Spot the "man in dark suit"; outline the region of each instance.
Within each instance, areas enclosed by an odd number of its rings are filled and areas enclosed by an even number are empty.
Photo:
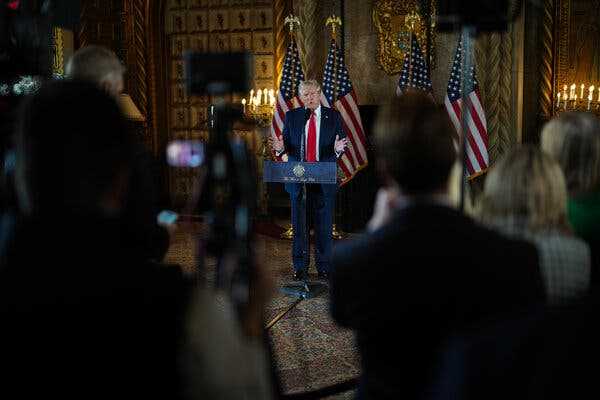
[[[333,317],[339,324],[355,330],[363,367],[360,397],[366,399],[422,398],[426,393],[441,344],[450,332],[472,322],[491,318],[545,300],[535,247],[527,243],[508,239],[479,225],[452,207],[448,195],[449,176],[456,157],[453,145],[453,131],[445,111],[431,102],[430,98],[415,94],[406,94],[379,111],[375,127],[375,143],[378,156],[377,163],[386,186],[379,192],[368,233],[359,239],[336,246],[332,260],[331,295],[331,309]]]
[[[321,90],[319,85],[314,79],[300,83],[299,91],[304,107],[291,110],[286,113],[282,138],[273,137],[273,147],[277,155],[289,162],[297,161],[316,162],[335,162],[345,149],[348,140],[343,130],[339,112],[320,105]],[[306,185],[307,193],[307,218],[312,217],[315,233],[315,262],[319,277],[327,279],[330,269],[330,262],[332,251],[332,226],[337,184],[323,184],[321,185]],[[291,195],[292,223],[294,233],[292,255],[295,279],[304,279],[308,273],[310,251],[309,242],[306,238],[306,230],[309,226],[302,221],[302,184],[286,184],[286,190]]]

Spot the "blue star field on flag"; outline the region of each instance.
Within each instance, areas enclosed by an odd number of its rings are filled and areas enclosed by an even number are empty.
[[[329,105],[333,105],[338,98],[346,96],[353,88],[344,60],[343,53],[338,49],[337,44],[333,39],[328,54],[328,55],[323,78],[323,92],[328,101]],[[334,91],[337,87],[337,93]],[[337,97],[334,99],[334,93]]]
[[[397,95],[401,94],[408,88],[416,89],[424,91],[427,93],[432,93],[432,85],[429,73],[429,69],[419,45],[418,41],[414,34],[411,35],[410,51],[405,53],[403,67],[401,71],[396,91]]]
[[[299,84],[305,79],[301,64],[297,46],[295,39],[292,37],[289,45],[286,51],[281,78],[277,95],[271,127],[271,131],[280,137],[282,133],[284,125],[285,113],[290,110],[302,106],[299,96]]]
[[[295,40],[291,40],[286,53],[283,68],[282,76],[279,89],[286,101],[290,101],[293,97],[298,95],[298,87],[299,83],[305,80],[296,43]]]
[[[453,63],[447,88],[447,94],[451,103],[457,100],[461,97],[462,89],[461,85],[462,51],[462,41],[459,41]],[[467,93],[473,92],[478,89],[478,84],[476,76],[475,66],[473,64],[466,83]]]

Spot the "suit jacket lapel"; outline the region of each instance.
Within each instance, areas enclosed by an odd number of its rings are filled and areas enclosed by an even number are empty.
[[[302,138],[304,138],[304,136],[306,128],[306,122],[304,118],[304,108],[301,108],[302,112],[298,112],[297,115],[297,123],[299,128],[298,131],[299,135],[298,136],[298,149],[300,149],[302,144]],[[300,152],[299,154],[298,152],[299,156],[300,158]]]
[[[324,143],[329,143],[329,138],[325,136],[330,134],[329,123],[330,123],[329,119],[329,108],[321,106],[321,118],[320,122],[319,141],[319,149],[322,149]]]

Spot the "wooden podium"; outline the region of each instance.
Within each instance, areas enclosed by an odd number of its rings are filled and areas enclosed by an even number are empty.
[[[304,227],[303,232],[304,248],[308,250],[308,234],[306,214],[306,184],[337,184],[337,164],[334,162],[277,162],[265,160],[263,168],[263,182],[296,183],[302,184],[302,193],[301,210],[299,210],[300,220]],[[309,298],[314,297],[325,290],[325,286],[318,282],[309,282],[307,278],[302,282],[295,284],[285,285],[281,290],[286,294],[303,298]],[[306,254],[307,262],[310,255]]]

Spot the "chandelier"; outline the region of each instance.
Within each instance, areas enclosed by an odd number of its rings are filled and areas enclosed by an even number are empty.
[[[249,94],[248,101],[244,97],[241,101],[243,107],[243,111],[246,116],[255,120],[259,126],[265,127],[270,125],[273,116],[276,99],[276,92],[272,89],[265,88],[256,90],[252,89]]]

